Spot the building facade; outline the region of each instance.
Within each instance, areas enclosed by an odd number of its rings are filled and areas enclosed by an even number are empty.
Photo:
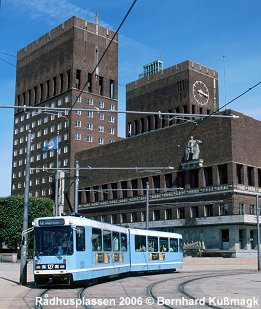
[[[27,135],[28,130],[32,131],[31,157],[31,167],[40,169],[31,171],[30,180],[30,194],[34,196],[42,196],[54,198],[54,173],[43,171],[42,168],[56,168],[56,151],[40,152],[45,144],[53,137],[59,135],[59,167],[75,167],[75,153],[80,150],[87,149],[114,142],[118,139],[117,134],[117,114],[112,112],[118,108],[118,36],[116,35],[107,52],[105,57],[100,61],[102,55],[114,36],[115,32],[100,26],[97,21],[93,23],[76,17],[72,17],[18,52],[17,57],[16,95],[15,105],[21,106],[21,109],[15,109],[14,120],[12,175],[12,194],[23,194],[25,182],[25,158]],[[52,110],[49,108],[73,108],[71,107],[91,109],[87,111],[74,110],[65,112]],[[70,174],[64,174],[64,191],[70,187],[71,179]],[[27,106],[34,107],[40,107],[43,109],[26,109]],[[104,113],[103,110],[113,111]]]
[[[127,110],[154,111],[196,114],[194,118],[179,117],[165,118],[158,115],[135,115],[127,116],[127,128],[128,138],[110,145],[79,152],[76,156],[82,168],[87,166],[105,168],[97,170],[81,170],[79,197],[80,201],[79,210],[83,215],[107,222],[145,228],[147,182],[149,186],[149,206],[150,228],[179,232],[183,235],[184,242],[189,244],[202,243],[206,252],[221,252],[234,256],[249,256],[256,254],[257,244],[256,211],[256,195],[261,195],[261,165],[259,137],[261,133],[261,122],[230,109],[220,113],[224,116],[233,114],[240,118],[219,118],[209,117],[204,120],[197,118],[202,114],[210,114],[218,109],[218,85],[217,72],[189,61],[135,81],[127,86]],[[134,167],[155,167],[155,170],[139,170]],[[107,170],[108,167],[117,167],[116,170]],[[132,166],[133,170],[123,170]],[[158,171],[156,167],[166,167]]]

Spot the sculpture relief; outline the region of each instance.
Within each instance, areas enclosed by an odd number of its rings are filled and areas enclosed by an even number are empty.
[[[199,145],[200,143],[201,145],[202,141],[193,139],[193,136],[191,136],[191,138],[188,143],[185,152],[184,161],[197,160],[199,159],[199,155],[200,151]]]

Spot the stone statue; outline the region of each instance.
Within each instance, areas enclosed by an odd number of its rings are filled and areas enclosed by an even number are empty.
[[[196,160],[198,160],[199,159],[199,155],[200,151],[199,144],[202,143],[200,140],[194,140],[192,135],[191,138],[188,143],[185,151],[185,155],[184,157],[185,161]]]

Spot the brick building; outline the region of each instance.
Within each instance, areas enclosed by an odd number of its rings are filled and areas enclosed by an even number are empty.
[[[240,118],[218,118],[210,117],[201,122],[196,114],[208,114],[218,109],[218,77],[217,72],[188,60],[177,65],[142,78],[127,85],[127,110],[154,111],[195,114],[192,122],[182,116],[173,118],[154,115],[127,115],[127,139],[101,147],[79,152],[76,156],[82,168],[87,166],[96,167],[164,167],[173,166],[174,170],[153,171],[117,170],[81,170],[80,189],[79,195],[80,201],[79,209],[82,214],[103,221],[145,228],[145,214],[146,184],[149,183],[150,191],[150,228],[179,232],[183,235],[185,243],[203,242],[207,251],[225,252],[233,256],[250,256],[256,252],[257,244],[256,219],[255,214],[256,194],[261,194],[261,171],[260,144],[261,122],[232,110],[223,111],[223,115],[237,114]],[[191,135],[199,146],[197,157],[187,156],[187,147],[192,144]]]
[[[43,107],[43,110],[15,109],[14,124],[12,174],[12,194],[23,194],[25,177],[25,158],[27,134],[28,129],[32,130],[31,161],[31,168],[56,167],[56,153],[52,151],[41,153],[40,151],[46,142],[59,133],[59,167],[75,167],[74,158],[76,152],[82,149],[86,149],[113,142],[117,140],[117,114],[108,112],[103,114],[102,109],[113,110],[118,108],[118,36],[116,35],[106,55],[94,72],[94,69],[104,51],[116,33],[98,25],[98,21],[92,23],[77,17],[72,17],[18,52],[17,59],[16,96],[15,104],[24,107],[28,106]],[[42,196],[54,198],[54,174],[40,170],[32,171],[30,178],[30,194],[34,196]],[[69,108],[73,106],[77,108],[99,109],[101,113],[77,111],[66,113],[44,110],[44,108],[63,107]],[[65,174],[65,190],[70,184],[70,175]]]

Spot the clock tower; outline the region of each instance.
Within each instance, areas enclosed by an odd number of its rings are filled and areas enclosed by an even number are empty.
[[[192,114],[210,114],[218,109],[218,73],[211,69],[191,61],[186,61],[168,68],[160,70],[150,75],[145,76],[127,85],[127,100],[126,109],[130,111],[157,112]],[[167,126],[175,125],[182,122],[182,116],[171,120],[170,117],[160,117],[157,115],[151,115],[145,116],[138,114],[127,114],[127,136],[132,136],[163,128]]]

